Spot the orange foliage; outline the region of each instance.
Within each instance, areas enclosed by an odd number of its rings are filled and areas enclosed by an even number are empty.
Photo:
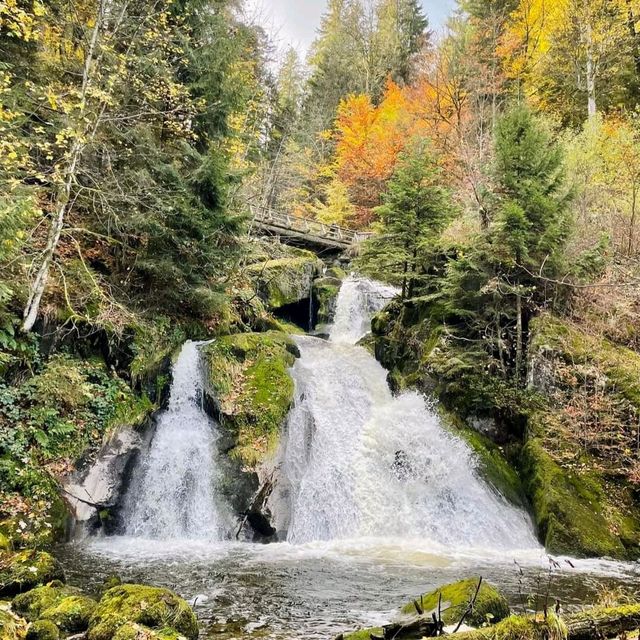
[[[352,201],[359,208],[369,209],[378,205],[386,183],[393,173],[399,155],[409,142],[417,138],[430,138],[443,164],[449,168],[456,164],[456,141],[460,133],[465,103],[464,97],[451,82],[441,82],[437,68],[430,78],[424,77],[413,86],[401,87],[389,80],[382,100],[378,106],[374,106],[367,95],[352,95],[341,102],[336,122],[336,163],[338,177],[347,185]]]

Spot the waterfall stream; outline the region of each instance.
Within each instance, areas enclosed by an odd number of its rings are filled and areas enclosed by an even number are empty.
[[[382,366],[356,341],[369,330],[371,316],[396,292],[371,281],[350,277],[343,283],[329,342],[306,336],[297,338],[302,354],[292,369],[297,394],[274,468],[278,480],[269,504],[282,541],[278,544],[249,544],[232,538],[238,524],[219,494],[218,425],[207,417],[201,406],[203,383],[198,343],[187,342],[174,365],[169,407],[161,413],[149,448],[137,466],[123,504],[124,535],[91,538],[58,550],[71,583],[98,592],[105,577],[116,574],[129,581],[169,587],[194,602],[204,637],[322,640],[347,630],[387,623],[398,606],[416,595],[463,577],[480,575],[501,588],[512,603],[521,603],[522,593],[535,593],[550,567],[544,550],[536,541],[527,514],[511,506],[477,476],[475,456],[466,444],[443,428],[428,402],[416,392],[392,396]],[[579,604],[595,597],[599,587],[638,586],[638,565],[573,559],[570,563],[562,562],[553,583],[552,597]]]
[[[202,403],[203,377],[200,360],[199,343],[186,342],[173,367],[173,377],[168,408],[160,415],[150,448],[142,464],[138,467],[124,501],[123,513],[127,536],[156,539],[223,539],[231,528],[231,517],[216,493],[217,473],[216,426],[203,410]]]
[[[290,543],[365,537],[421,538],[448,547],[498,549],[534,548],[538,546],[528,515],[508,503],[477,476],[474,454],[464,442],[443,428],[435,411],[419,393],[408,392],[394,398],[387,384],[385,370],[365,349],[354,345],[369,329],[371,317],[395,292],[370,280],[349,277],[339,293],[335,323],[328,342],[308,337],[296,338],[302,355],[292,371],[296,386],[296,403],[289,417],[287,439],[282,453],[283,487],[276,498],[275,511],[282,519],[277,528],[287,530]],[[287,508],[277,503],[285,499]]]

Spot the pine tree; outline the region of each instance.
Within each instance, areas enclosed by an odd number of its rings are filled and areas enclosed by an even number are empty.
[[[442,231],[451,219],[455,210],[449,190],[443,185],[441,172],[434,157],[425,141],[412,145],[401,155],[395,171],[387,186],[387,192],[382,196],[383,204],[374,211],[379,219],[380,233],[368,243],[358,262],[363,270],[402,285],[402,299],[412,297],[428,269],[429,258],[433,254]]]

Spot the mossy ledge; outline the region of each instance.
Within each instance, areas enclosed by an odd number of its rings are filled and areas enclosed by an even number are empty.
[[[285,333],[271,331],[264,333],[251,333],[226,336],[216,339],[204,349],[206,366],[207,392],[223,428],[232,437],[228,453],[249,467],[255,467],[275,451],[281,429],[293,401],[294,386],[288,370],[300,353],[294,341]]]

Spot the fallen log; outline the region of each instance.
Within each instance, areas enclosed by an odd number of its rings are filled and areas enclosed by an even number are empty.
[[[452,634],[451,638],[457,640],[492,640],[505,637],[526,637],[532,639],[546,640],[550,638],[565,638],[569,640],[588,640],[614,638],[624,633],[640,629],[640,603],[609,608],[596,607],[565,616],[560,620],[551,615],[547,621],[538,621],[520,616],[511,616],[494,626],[460,633]]]
[[[406,638],[425,638],[437,637],[441,635],[444,628],[442,621],[437,619],[435,613],[431,613],[431,617],[421,616],[408,622],[401,622],[389,624],[383,626],[383,640],[390,640]]]

